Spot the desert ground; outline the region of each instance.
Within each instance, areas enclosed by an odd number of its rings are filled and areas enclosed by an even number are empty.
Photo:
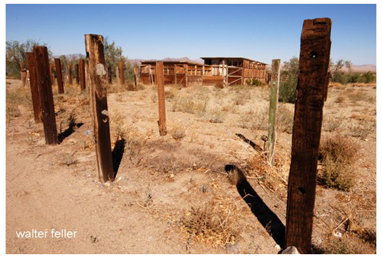
[[[282,250],[282,235],[284,231],[294,109],[294,104],[279,103],[275,165],[267,165],[262,136],[267,134],[268,122],[269,86],[232,86],[221,89],[210,86],[192,86],[185,88],[174,85],[166,86],[167,136],[159,137],[157,91],[155,86],[141,85],[137,88],[113,84],[107,89],[114,163],[118,168],[115,181],[103,184],[98,181],[96,158],[92,133],[93,127],[87,90],[81,93],[79,85],[65,85],[65,94],[57,94],[57,85],[53,86],[57,126],[62,142],[56,146],[45,145],[43,125],[34,121],[30,89],[21,87],[21,81],[7,78],[6,86],[6,252],[10,254],[42,253],[67,254],[79,253],[178,254],[233,254],[276,254]],[[345,180],[339,182],[340,187],[318,180],[312,242],[315,253],[376,253],[376,85],[330,85],[327,100],[325,104],[321,143],[338,139],[342,147],[350,149],[353,154],[341,168],[346,168]],[[242,193],[227,175],[226,168],[230,163],[244,171],[248,184]],[[40,238],[19,237],[18,233],[32,230],[49,232]],[[52,229],[76,232],[71,238],[51,234]],[[319,160],[318,175],[336,163],[330,164]]]

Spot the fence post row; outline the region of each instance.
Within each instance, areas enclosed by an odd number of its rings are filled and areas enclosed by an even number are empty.
[[[331,44],[330,36],[331,30],[331,20],[327,18],[319,18],[312,20],[305,20],[301,36],[301,45],[299,67],[300,73],[299,73],[297,89],[297,98],[295,106],[295,114],[292,139],[292,148],[291,163],[288,184],[288,193],[286,223],[286,237],[285,246],[295,246],[302,253],[311,253],[311,241],[313,221],[313,213],[315,197],[317,164],[322,122],[323,109],[324,101],[326,97],[328,82],[327,78]]]
[[[50,68],[47,47],[43,46],[34,46],[33,51],[36,67],[36,79],[38,90],[39,96],[39,100],[41,108],[42,119],[44,130],[46,144],[58,144],[57,130],[54,106],[52,87],[50,74],[49,70]]]
[[[58,90],[59,94],[63,94],[64,92],[64,85],[62,71],[61,62],[59,58],[55,58],[56,75],[57,77]]]
[[[159,118],[158,123],[160,136],[164,136],[167,134],[166,125],[166,121],[165,102],[164,87],[163,62],[156,62],[156,69],[155,71],[157,88],[158,92],[158,98]]]
[[[112,159],[110,135],[109,117],[107,99],[106,81],[104,77],[106,74],[105,67],[104,46],[103,44],[104,40],[102,35],[85,34],[86,54],[88,58],[88,69],[90,81],[90,97],[93,114],[94,132],[96,153],[99,179],[102,182],[112,181],[114,178]]]
[[[269,117],[268,140],[268,162],[271,166],[273,164],[275,148],[276,139],[277,135],[276,128],[276,119],[278,102],[279,94],[280,70],[280,59],[273,59],[272,62],[272,79],[270,85],[270,96]]]
[[[32,102],[34,114],[34,119],[36,123],[38,123],[42,122],[41,106],[40,105],[38,88],[37,83],[37,78],[36,63],[35,59],[34,54],[33,52],[27,52],[26,54],[29,71],[30,83]]]

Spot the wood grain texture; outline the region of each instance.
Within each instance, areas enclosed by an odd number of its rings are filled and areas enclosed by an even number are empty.
[[[55,63],[57,79],[58,89],[59,94],[63,94],[64,92],[64,86],[62,70],[61,62],[59,58],[55,58]]]
[[[46,144],[52,144],[50,145],[58,144],[56,121],[54,106],[52,87],[50,74],[49,70],[50,68],[47,47],[43,46],[34,46],[33,51],[34,56],[36,64],[36,79],[39,95],[39,103],[40,101],[42,119],[44,130],[45,140]]]
[[[42,121],[42,115],[39,97],[38,85],[37,84],[37,79],[36,62],[34,54],[31,52],[27,52],[26,54],[29,71],[30,82],[31,92],[32,103],[34,114],[34,119],[36,123],[41,123]]]
[[[90,95],[93,117],[95,146],[96,152],[98,172],[99,179],[101,182],[114,181],[114,176],[112,158],[110,134],[109,117],[107,101],[107,83],[104,77],[106,75],[103,39],[102,35],[87,34],[85,36],[86,52],[88,60],[90,84]]]
[[[273,164],[275,148],[276,138],[276,119],[279,94],[280,74],[280,59],[273,59],[272,62],[272,77],[270,85],[270,96],[269,117],[268,140],[268,162],[271,166]]]
[[[316,182],[317,162],[321,131],[323,108],[325,97],[327,90],[327,80],[331,43],[330,37],[331,29],[331,20],[327,18],[320,18],[312,20],[305,20],[302,30],[298,84],[297,89],[297,98],[295,106],[295,114],[292,141],[292,152],[288,188],[287,214],[286,233],[286,241],[285,246],[295,246],[302,253],[311,253],[311,240],[313,224],[313,214],[315,199]]]
[[[156,62],[156,72],[155,70],[156,77],[156,81],[158,93],[158,98],[159,118],[158,124],[159,126],[159,130],[160,136],[164,136],[167,134],[166,125],[166,121],[165,100],[164,80],[163,69],[163,62]]]

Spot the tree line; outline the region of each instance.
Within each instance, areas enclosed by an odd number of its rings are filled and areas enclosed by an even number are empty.
[[[6,76],[20,79],[21,64],[22,62],[27,70],[28,66],[26,56],[26,52],[32,52],[34,45],[42,45],[47,46],[50,58],[50,62],[54,64],[54,58],[52,52],[47,44],[41,44],[35,40],[30,39],[24,42],[20,42],[15,40],[6,41]],[[121,60],[124,64],[124,78],[128,81],[134,81],[134,75],[133,68],[138,64],[133,64],[123,55],[123,51],[121,47],[117,46],[114,41],[110,43],[107,37],[105,37],[104,42],[104,53],[105,55],[106,67],[112,67],[112,73],[114,78],[116,75],[116,70],[119,66]],[[60,58],[65,74],[68,74],[68,65],[70,64],[73,70],[76,64],[78,64],[80,59],[86,57],[81,54],[73,55],[62,55],[55,58]]]

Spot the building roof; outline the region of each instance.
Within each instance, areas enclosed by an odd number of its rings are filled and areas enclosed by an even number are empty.
[[[141,64],[153,64],[157,62],[163,62],[165,64],[180,64],[197,65],[203,65],[203,64],[191,61],[186,61],[170,60],[144,60],[146,61],[142,61]]]
[[[253,62],[262,64],[266,65],[268,64],[258,61],[247,58],[241,57],[199,57],[204,60],[207,59],[229,59],[227,60],[232,59],[240,59],[247,60]]]

